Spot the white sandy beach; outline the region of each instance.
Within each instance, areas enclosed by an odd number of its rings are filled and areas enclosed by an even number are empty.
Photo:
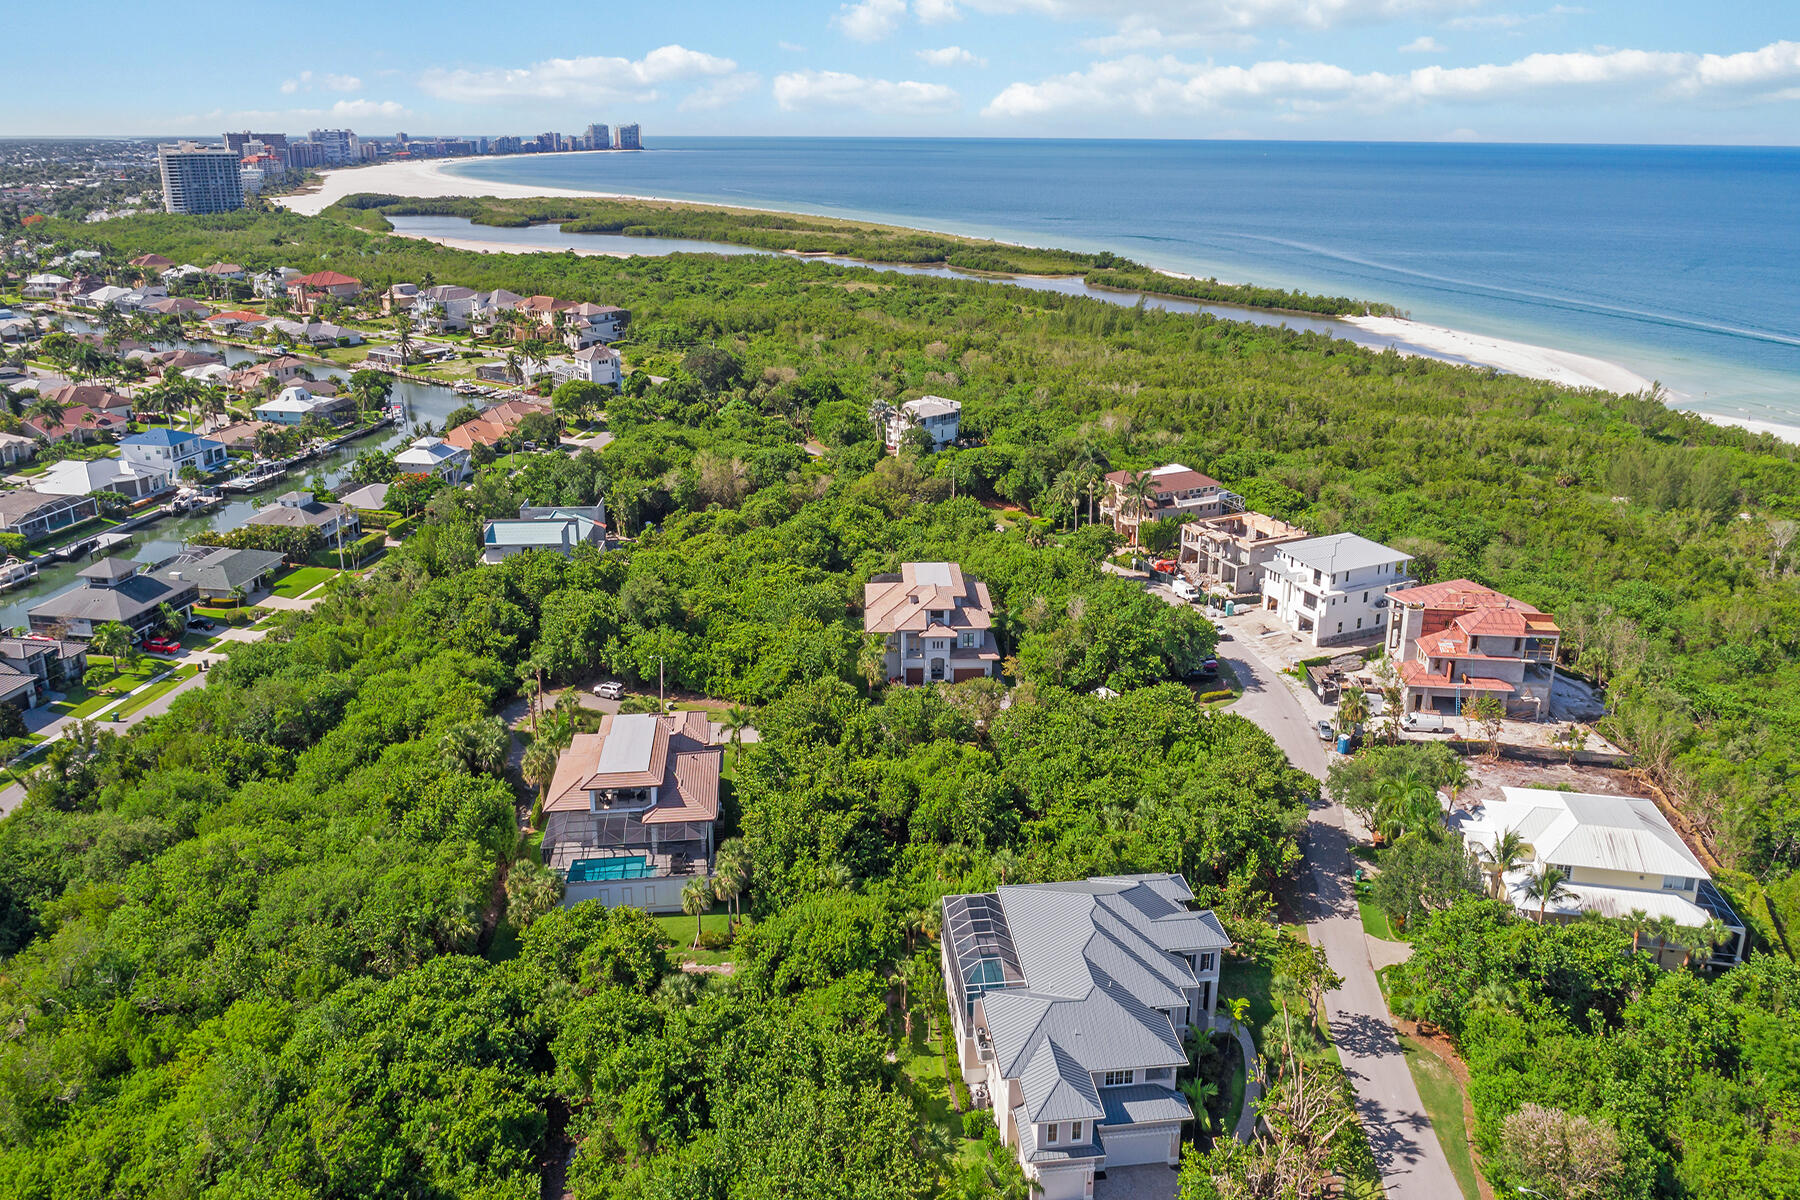
[[[1368,332],[1401,341],[1429,352],[1564,386],[1633,394],[1649,390],[1652,381],[1625,366],[1577,353],[1464,332],[1398,318],[1369,316],[1343,318]],[[367,191],[419,198],[481,196],[500,198],[561,197],[664,199],[587,190],[478,181],[451,175],[444,159],[395,162],[323,172],[324,184],[315,192],[275,198],[275,202],[304,215],[315,215],[345,196]],[[1701,412],[1703,418],[1800,443],[1800,426]],[[455,237],[430,237],[423,239],[449,247],[488,253],[519,253],[531,251],[516,244]],[[575,249],[576,254],[614,256],[610,251]],[[1170,277],[1191,278],[1168,270]]]

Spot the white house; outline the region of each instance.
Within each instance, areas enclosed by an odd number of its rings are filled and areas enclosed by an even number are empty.
[[[395,465],[399,472],[435,475],[450,483],[458,483],[469,477],[471,466],[469,452],[438,437],[420,437],[394,456]]]
[[[959,435],[961,402],[934,395],[928,395],[902,404],[898,409],[889,409],[884,413],[886,445],[890,451],[897,451],[910,431],[916,428],[925,430],[931,437],[931,451],[938,451],[954,443]]]
[[[43,494],[61,496],[86,496],[103,491],[115,492],[133,500],[157,494],[170,488],[173,482],[173,472],[167,467],[157,468],[119,458],[103,458],[92,460],[64,460],[53,464],[33,480],[33,488]]]
[[[1733,934],[1730,940],[1711,950],[1696,950],[1693,957],[1721,966],[1741,961],[1746,926],[1715,886],[1708,873],[1652,799],[1503,787],[1502,798],[1450,817],[1470,847],[1490,852],[1501,834],[1515,831],[1528,846],[1524,861],[1501,877],[1505,898],[1521,912],[1536,920],[1541,902],[1527,884],[1545,865],[1556,866],[1567,881],[1560,896],[1541,905],[1546,920],[1570,921],[1589,911],[1611,919],[1626,919],[1639,910],[1652,919],[1669,916],[1682,930],[1698,930],[1715,919]],[[1680,966],[1687,954],[1683,946],[1647,939],[1663,966]]]
[[[284,296],[289,282],[302,273],[292,268],[279,267],[253,276],[251,280],[254,296],[265,299]]]
[[[580,380],[617,387],[622,381],[622,366],[618,353],[605,345],[593,344],[566,357],[552,358],[548,364],[549,372],[558,383],[574,380]]]
[[[605,510],[603,504],[590,507],[542,507],[522,506],[516,519],[496,519],[487,521],[483,533],[483,562],[491,565],[528,550],[547,550],[567,558],[578,546],[589,545],[604,549],[606,537]]]
[[[1001,660],[993,631],[994,607],[986,584],[965,575],[958,563],[904,563],[900,573],[873,576],[864,588],[865,631],[883,637],[886,678],[911,684],[960,681],[994,675]]]
[[[161,428],[157,428],[122,439],[119,444],[121,455],[126,461],[153,471],[163,471],[178,479],[183,469],[190,466],[203,474],[209,474],[222,468],[228,461],[228,450],[222,443],[191,432]]]
[[[1277,613],[1284,624],[1315,646],[1382,636],[1389,606],[1386,593],[1412,583],[1405,570],[1412,556],[1349,532],[1294,541],[1277,547],[1264,569],[1263,588],[1265,607]]]
[[[1176,1073],[1189,1062],[1182,1035],[1189,1025],[1210,1029],[1217,1000],[1220,955],[1231,943],[1214,914],[1189,908],[1193,894],[1179,875],[1155,874],[1000,887],[993,893],[948,896],[943,902],[942,962],[959,1068],[965,1081],[984,1089],[1003,1140],[1046,1200],[1091,1198],[1096,1172],[1133,1165],[1179,1163],[1182,1126],[1194,1113],[1176,1086]]]
[[[330,420],[334,415],[348,410],[353,403],[348,397],[316,395],[301,385],[293,385],[283,389],[275,398],[254,407],[252,413],[256,419],[278,424],[299,425],[309,416],[317,416],[323,420]]]
[[[27,277],[22,288],[23,297],[29,299],[39,299],[55,297],[59,288],[71,282],[69,278],[53,273],[40,273]]]
[[[436,331],[467,329],[470,324],[473,305],[478,294],[474,289],[456,285],[438,285],[419,290],[410,307],[415,321],[423,327]]]

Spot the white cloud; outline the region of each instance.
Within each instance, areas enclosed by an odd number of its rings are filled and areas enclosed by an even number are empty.
[[[1433,37],[1429,35],[1422,35],[1410,42],[1398,48],[1398,53],[1421,53],[1434,54],[1443,53],[1446,48]]]
[[[914,0],[914,12],[920,22],[926,24],[938,24],[960,19],[961,13],[957,10],[954,0]]]
[[[984,57],[980,57],[961,47],[952,45],[937,49],[927,49],[916,51],[917,57],[932,66],[940,68],[947,68],[959,66],[970,66],[985,67],[989,61]]]
[[[857,4],[843,4],[832,23],[848,37],[858,41],[871,42],[884,39],[896,30],[907,11],[906,0],[858,0]]]
[[[356,92],[362,90],[362,81],[358,76],[343,74],[328,74],[323,77],[323,86],[328,90],[339,92]]]
[[[1778,101],[1782,89],[1800,82],[1800,42],[1778,42],[1754,51],[1725,56],[1630,50],[1531,55],[1513,62],[1460,68],[1422,67],[1405,73],[1357,72],[1325,62],[1263,61],[1246,67],[1184,62],[1172,56],[1131,56],[1092,64],[1088,70],[1005,87],[987,106],[983,115],[1004,118],[1034,118],[1073,109],[1124,111],[1144,116],[1207,113],[1253,108],[1284,117],[1305,116],[1347,107],[1372,110],[1435,102],[1472,103],[1581,91],[1625,94],[1641,102],[1705,95],[1718,103]]]
[[[316,85],[333,92],[356,92],[362,90],[362,80],[355,75],[329,73],[316,77],[312,70],[302,70],[297,76],[284,80],[280,85],[280,91],[284,94],[313,91]]]
[[[742,99],[757,90],[761,81],[760,76],[754,73],[745,72],[727,76],[692,92],[679,103],[679,111],[709,111],[726,107]]]
[[[1557,4],[1545,10],[1525,13],[1511,12],[1488,14],[1469,15],[1453,18],[1445,23],[1450,29],[1477,31],[1492,30],[1512,31],[1524,26],[1562,16],[1586,14],[1587,10],[1581,7]]]
[[[783,40],[777,43],[779,49],[785,52],[794,53],[806,53],[806,46]]]
[[[1487,0],[961,0],[966,6],[989,14],[1022,14],[1069,21],[1103,21],[1115,26],[1115,36],[1154,33],[1166,44],[1177,44],[1172,40],[1273,26],[1299,26],[1314,29],[1424,15],[1440,15],[1479,8]]]
[[[409,110],[401,103],[393,101],[376,101],[365,99],[339,100],[330,107],[329,115],[347,120],[377,118],[397,118],[407,115]]]
[[[400,102],[363,99],[338,100],[328,108],[309,107],[278,110],[214,110],[201,116],[184,116],[178,121],[182,127],[223,125],[228,128],[304,128],[323,125],[348,125],[376,120],[395,121],[413,117],[413,112]]]
[[[473,70],[433,68],[422,73],[419,87],[434,98],[461,102],[504,101],[541,99],[595,101],[614,99],[654,99],[659,85],[732,75],[736,70],[735,61],[671,44],[652,50],[640,60],[597,56],[545,60],[523,68]]]
[[[960,98],[955,90],[945,85],[915,81],[894,81],[861,77],[849,73],[809,70],[782,74],[774,80],[773,93],[778,105],[786,111],[822,108],[840,110],[855,108],[886,114],[917,114],[949,111],[959,106]]]

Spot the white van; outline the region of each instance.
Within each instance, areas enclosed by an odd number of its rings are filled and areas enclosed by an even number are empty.
[[[1187,602],[1192,602],[1199,599],[1201,593],[1198,587],[1190,581],[1184,578],[1179,578],[1171,584],[1171,591],[1177,599]]]
[[[1402,728],[1410,732],[1438,734],[1449,732],[1448,727],[1442,717],[1433,713],[1423,712],[1407,712],[1402,719]]]

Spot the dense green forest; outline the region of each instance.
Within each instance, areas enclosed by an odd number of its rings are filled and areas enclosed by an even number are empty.
[[[1395,313],[1391,305],[1343,297],[1327,297],[1287,290],[1173,276],[1106,252],[1086,253],[1019,245],[840,219],[680,203],[622,199],[580,199],[406,198],[377,194],[357,194],[336,202],[331,215],[380,232],[393,229],[385,216],[444,215],[467,217],[472,223],[511,228],[554,222],[565,232],[696,239],[802,254],[832,254],[870,262],[949,266],[968,271],[1007,274],[1082,275],[1095,286],[1257,308],[1325,314]]]
[[[546,1142],[580,1140],[570,1184],[580,1196],[983,1196],[1011,1185],[933,1143],[907,1079],[885,1062],[879,979],[936,896],[998,879],[1178,868],[1246,934],[1290,873],[1307,784],[1247,722],[1198,711],[1176,677],[1213,646],[1210,628],[1098,571],[1111,535],[1074,520],[1098,471],[1178,460],[1222,479],[1254,506],[1324,533],[1348,528],[1412,551],[1425,578],[1475,577],[1558,614],[1573,667],[1610,687],[1612,724],[1735,870],[1727,882],[1791,914],[1799,861],[1797,603],[1789,551],[1800,508],[1796,448],[1670,411],[1655,397],[1618,398],[1356,348],[1322,337],[1031,292],[762,256],[612,259],[462,253],[328,219],[239,214],[50,227],[55,236],[131,255],[345,270],[373,286],[420,277],[619,304],[632,309],[631,386],[607,411],[616,440],[601,455],[549,456],[434,499],[419,531],[372,574],[250,649],[134,737],[84,736],[55,746],[23,809],[0,826],[0,1022],[0,1182],[16,1195],[530,1195]],[[1791,1088],[1770,1074],[1793,984],[1772,958],[1711,983],[1643,975],[1609,929],[1539,930],[1476,907],[1436,919],[1419,953],[1443,968],[1413,988],[1463,986],[1446,955],[1484,963],[1467,993],[1510,973],[1492,1015],[1449,1025],[1471,1060],[1483,1143],[1498,1156],[1521,1103],[1606,1122],[1636,1171],[1608,1195],[1738,1195],[1730,1179],[1785,1180]],[[654,938],[629,916],[511,914],[504,899],[517,851],[512,790],[442,749],[447,733],[483,718],[535,676],[584,683],[602,670],[654,681],[659,655],[679,685],[755,706],[764,740],[737,760],[726,814],[755,866],[741,977],[701,988],[667,972]],[[874,695],[853,605],[869,575],[918,558],[955,558],[994,587],[1015,695],[1003,713],[991,684]],[[606,555],[477,566],[479,518],[520,502],[586,502],[601,494],[635,544]],[[882,456],[867,405],[929,391],[958,397],[974,446],[923,458]],[[1636,1062],[1714,1063],[1679,1105]],[[1599,1096],[1607,1078],[1633,1082],[1631,1120]]]

